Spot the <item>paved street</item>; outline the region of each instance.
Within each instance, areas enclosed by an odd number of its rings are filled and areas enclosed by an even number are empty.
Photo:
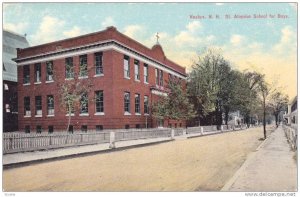
[[[262,137],[262,127],[244,130],[183,140],[177,140],[165,143],[125,150],[79,157],[48,162],[21,167],[3,170],[3,185],[4,191],[219,191],[224,185],[229,180],[245,161],[248,154],[254,151],[262,143],[258,139]]]
[[[225,191],[293,191],[297,191],[297,167],[296,162],[294,158],[295,152],[290,151],[290,148],[283,131],[280,126],[276,131],[272,133],[265,143],[260,147],[258,151],[249,156],[249,158],[242,167],[236,174],[233,178],[223,189]]]

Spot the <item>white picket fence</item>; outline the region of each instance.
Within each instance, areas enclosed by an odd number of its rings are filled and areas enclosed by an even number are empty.
[[[49,134],[47,133],[36,134],[30,133],[29,134],[23,133],[3,133],[3,154],[9,153],[31,151],[64,147],[80,145],[96,144],[107,143],[122,141],[142,139],[157,138],[161,137],[172,138],[176,136],[180,136],[190,134],[195,134],[199,133],[201,136],[205,133],[209,134],[209,133],[233,130],[234,127],[222,125],[222,130],[218,131],[217,126],[214,125],[210,126],[195,127],[181,128],[164,128],[160,129],[156,128],[146,129],[112,130],[106,130],[99,132],[92,131],[85,133],[77,133],[57,132]],[[113,136],[113,139],[110,138]]]
[[[294,127],[283,125],[283,129],[287,138],[288,141],[291,146],[292,150],[297,150],[297,138],[298,136],[297,127],[293,126]]]

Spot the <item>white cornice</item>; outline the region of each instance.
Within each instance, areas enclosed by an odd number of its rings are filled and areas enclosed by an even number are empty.
[[[39,54],[39,55],[16,59],[18,67],[20,66],[42,62],[58,59],[74,56],[77,56],[83,54],[98,52],[99,51],[114,50],[121,53],[141,61],[149,65],[162,70],[173,75],[183,79],[187,79],[184,75],[179,72],[176,72],[175,69],[171,68],[156,60],[127,46],[122,43],[118,42],[114,40],[107,40],[102,42],[89,44],[90,45],[84,45],[79,47],[73,48],[64,49],[59,51],[55,51],[50,53]]]

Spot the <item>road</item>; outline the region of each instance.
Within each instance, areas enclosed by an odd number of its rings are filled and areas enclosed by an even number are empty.
[[[241,166],[246,159],[248,154],[254,151],[263,142],[259,139],[263,136],[262,127],[245,130],[184,140],[180,140],[154,145],[130,149],[119,151],[56,161],[9,169],[3,171],[3,187],[4,191],[113,191],[219,191]]]

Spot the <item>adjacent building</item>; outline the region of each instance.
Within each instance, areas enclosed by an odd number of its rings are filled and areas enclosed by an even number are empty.
[[[285,119],[287,124],[289,125],[297,128],[298,119],[297,110],[297,97],[298,96],[294,97],[288,105],[288,109],[287,113],[283,116]]]
[[[150,106],[158,97],[166,95],[166,86],[169,79],[174,77],[181,81],[182,85],[185,86],[186,76],[185,68],[168,59],[159,43],[155,44],[151,49],[119,32],[115,27],[108,27],[106,30],[76,37],[18,50],[16,61],[18,66],[18,85],[19,95],[18,100],[19,122],[19,129],[28,132],[50,132],[67,129],[68,108],[61,106],[58,84],[64,81],[74,80],[79,72],[78,80],[85,80],[92,83],[92,87],[82,98],[85,102],[80,103],[79,110],[72,110],[70,131],[80,131],[129,128],[162,127],[186,127],[186,122],[179,120],[157,121],[152,117]]]
[[[12,59],[17,58],[17,48],[27,48],[29,45],[25,37],[21,35],[8,31],[4,30],[3,33],[3,56],[2,54],[3,62],[3,89],[2,87],[3,93],[3,131],[5,132],[18,131],[18,101],[17,86],[18,81],[17,72],[17,64]]]

